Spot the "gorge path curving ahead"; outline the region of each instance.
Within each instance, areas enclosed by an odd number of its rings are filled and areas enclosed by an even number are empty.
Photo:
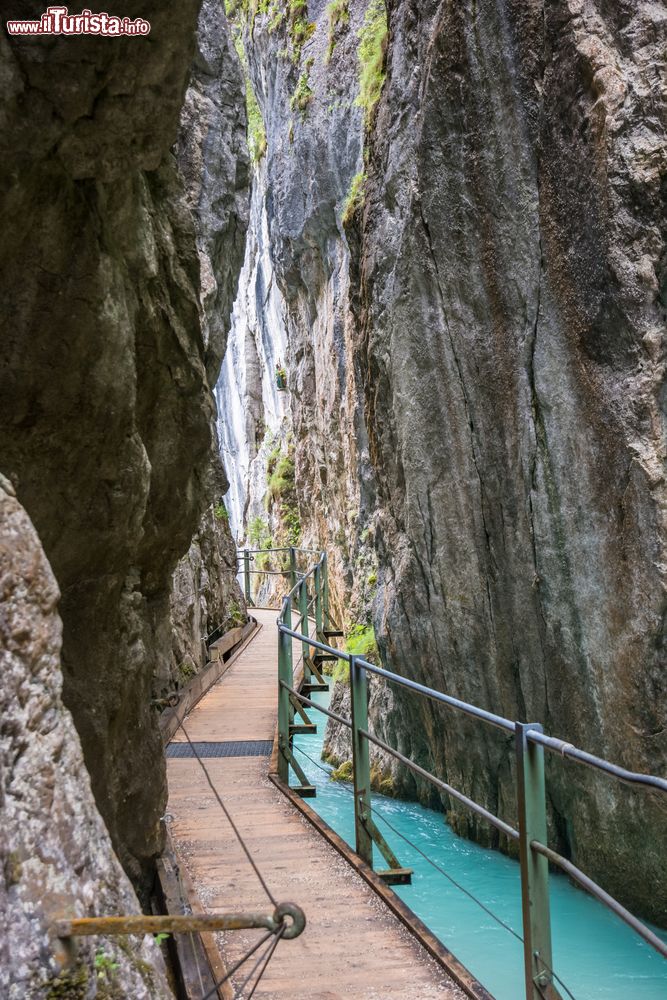
[[[307,822],[268,778],[276,724],[277,654],[276,611],[254,611],[261,627],[234,663],[185,720],[185,727],[192,742],[227,745],[221,748],[209,747],[207,751],[240,754],[204,758],[207,770],[277,902],[294,902],[306,911],[307,926],[300,937],[280,943],[254,995],[265,1000],[391,1000],[463,1000],[464,994],[342,857]],[[271,905],[194,757],[167,757],[172,838],[205,909],[210,912],[252,911],[273,912]],[[262,931],[236,931],[216,936],[228,968],[264,935]],[[253,966],[255,955],[233,979],[237,990]],[[186,735],[179,729],[170,753],[185,751]]]

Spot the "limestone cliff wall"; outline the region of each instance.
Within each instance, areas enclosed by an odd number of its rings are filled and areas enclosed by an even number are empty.
[[[0,807],[2,814],[0,845],[0,994],[7,1000],[40,1000],[45,997],[120,996],[148,1000],[171,996],[165,980],[161,957],[151,937],[120,939],[78,939],[70,956],[50,928],[52,920],[117,913],[128,914],[140,911],[135,894],[116,857],[103,822],[97,810],[72,717],[61,701],[62,676],[60,667],[61,623],[57,613],[58,587],[29,518],[18,502],[10,482],[0,475],[0,671]]]
[[[383,518],[376,538],[383,568],[378,615],[386,659],[454,694],[517,718],[543,722],[547,730],[631,768],[664,773],[667,765],[665,662],[664,296],[666,108],[655,77],[667,21],[654,5],[582,3],[393,3],[387,80],[373,134],[361,234],[361,362],[364,367],[365,408]],[[660,845],[667,829],[667,804],[552,759],[548,785],[555,843],[625,900],[665,923],[667,896],[660,885]],[[511,750],[494,732],[486,736],[402,698],[395,722],[408,744],[454,784],[512,816]],[[455,815],[456,828],[486,837],[468,817]]]
[[[300,22],[258,15],[244,29],[251,71],[267,130],[267,207],[273,269],[286,306],[290,405],[304,536],[332,548],[339,603],[350,602],[359,558],[371,547],[380,563],[375,622],[383,658],[393,668],[507,716],[542,722],[549,731],[633,768],[665,773],[665,384],[665,91],[659,75],[667,21],[659,5],[585,0],[390,1],[385,84],[365,134],[358,94],[357,34],[368,6],[359,0],[331,30],[327,5],[310,0]],[[632,906],[666,923],[660,852],[667,825],[665,804],[560,762],[549,762],[551,841]],[[373,721],[390,741],[509,819],[515,820],[512,747],[493,733],[486,734],[405,697],[395,697]],[[445,803],[456,830],[495,844],[490,832]],[[341,223],[354,176],[362,171],[361,194]],[[428,790],[399,775],[406,793],[426,796]]]
[[[0,111],[0,215],[2,219],[0,324],[0,468],[12,481],[39,534],[62,593],[64,700],[74,718],[97,802],[122,861],[139,885],[150,879],[151,859],[161,846],[159,822],[166,796],[162,749],[151,701],[154,679],[172,655],[170,619],[171,576],[212,500],[211,460],[215,411],[211,387],[221,355],[224,321],[216,319],[232,284],[244,221],[236,218],[246,159],[240,156],[238,178],[229,164],[212,179],[201,164],[188,173],[188,198],[172,152],[195,48],[199,2],[190,0],[174,6],[143,2],[131,11],[151,21],[150,38],[0,38],[3,99]],[[200,160],[236,159],[244,117],[238,66],[223,81],[226,97],[201,125]],[[216,57],[228,66],[235,59],[218,40],[219,55],[200,47],[194,88],[202,105],[213,101],[206,78]],[[11,0],[3,6],[3,17],[25,17],[40,6]],[[199,251],[211,260],[202,307]],[[225,15],[220,4],[209,20],[224,37]],[[192,209],[196,205],[215,218],[196,228]],[[229,175],[234,189],[220,197]]]
[[[253,168],[249,231],[244,262],[232,314],[229,343],[216,390],[220,416],[219,425],[221,452],[231,483],[228,497],[231,531],[239,543],[249,538],[251,524],[258,519],[268,522],[265,500],[269,475],[267,471],[268,455],[278,447],[285,450],[291,426],[291,416],[286,392],[277,390],[275,366],[286,361],[287,337],[284,299],[275,279],[269,244],[266,162],[262,160]]]

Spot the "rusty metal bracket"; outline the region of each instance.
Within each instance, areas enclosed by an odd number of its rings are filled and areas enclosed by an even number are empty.
[[[244,929],[265,928],[273,932],[282,931],[283,939],[297,938],[305,928],[306,918],[302,909],[294,903],[281,903],[271,915],[257,912],[220,914],[152,916],[142,914],[122,916],[90,917],[55,920],[51,928],[58,938],[65,939],[73,937],[102,935],[107,936],[226,931]]]

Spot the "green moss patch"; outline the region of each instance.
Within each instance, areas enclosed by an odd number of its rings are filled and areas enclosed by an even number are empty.
[[[344,781],[349,782],[353,781],[353,764],[351,760],[346,760],[337,768],[331,772],[331,779],[335,781]]]
[[[364,109],[364,117],[366,125],[370,125],[374,108],[379,99],[386,76],[385,63],[388,29],[387,11],[384,0],[371,0],[367,9],[362,26],[359,31],[358,61],[359,69],[359,94],[355,103]]]
[[[363,171],[358,173],[353,177],[348,194],[343,205],[342,216],[342,223],[344,227],[348,225],[358,210],[363,206],[365,191],[365,174]]]
[[[349,24],[350,17],[349,12],[349,0],[334,0],[327,6],[327,12],[329,21],[328,32],[328,44],[326,56],[326,63],[330,61],[336,44],[341,31],[345,29]]]
[[[379,665],[380,659],[373,626],[371,625],[355,624],[350,627],[346,640],[346,651],[352,655],[358,656],[372,663]]]

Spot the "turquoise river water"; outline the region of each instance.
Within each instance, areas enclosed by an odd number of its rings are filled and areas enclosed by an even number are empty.
[[[565,876],[551,875],[552,922],[554,969],[576,1000],[667,1000],[667,962],[601,904],[572,885]],[[522,944],[380,820],[378,825],[402,864],[414,868],[412,886],[394,887],[399,896],[498,1000],[522,1000],[524,993],[522,973]],[[514,931],[521,934],[520,876],[518,863],[456,836],[447,825],[442,814],[417,804],[374,795],[372,804],[376,815],[382,816]],[[316,764],[298,752],[297,757],[318,795],[307,802],[349,845],[354,846],[353,801],[349,785],[329,780],[329,767],[320,761],[325,721],[323,716],[310,709],[311,718],[318,723],[318,734],[295,736],[295,742]],[[326,707],[329,694],[314,694],[312,699]]]

